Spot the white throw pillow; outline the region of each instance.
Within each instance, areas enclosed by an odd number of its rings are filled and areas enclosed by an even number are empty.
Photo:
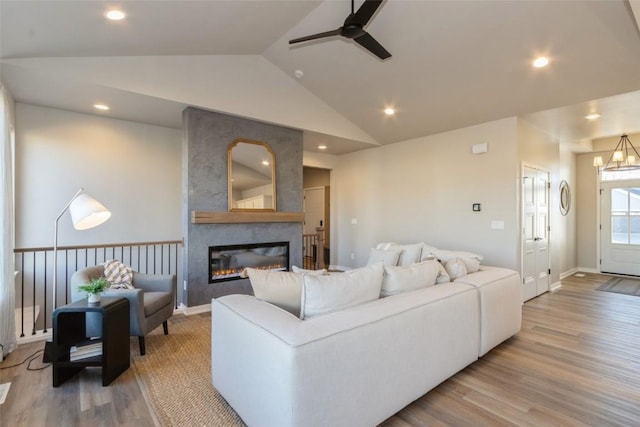
[[[464,262],[467,269],[467,273],[471,273],[475,272],[479,270],[480,263],[484,257],[474,253],[462,251],[456,251],[437,249],[433,251],[433,253],[437,259],[446,264],[449,261],[453,259],[458,258]]]
[[[423,243],[423,244],[420,261],[422,261],[430,259],[436,259],[435,255],[432,253],[437,250],[437,248],[432,246],[425,243]]]
[[[467,275],[466,267],[463,261],[459,258],[455,258],[450,260],[445,264],[445,268],[450,278],[452,282],[456,279]]]
[[[381,262],[386,265],[397,265],[400,256],[403,250],[397,249],[387,249],[389,250],[381,249],[371,248],[367,265],[372,265]]]
[[[391,250],[398,250],[398,249],[402,251],[399,258],[397,265],[401,266],[405,266],[413,264],[419,262],[422,253],[423,243],[410,244],[402,245],[394,243],[381,243],[376,246],[376,249]]]
[[[436,282],[438,284],[451,282],[451,279],[445,268],[441,263],[437,261],[435,262],[438,262],[439,272]]]
[[[385,297],[434,285],[439,274],[439,263],[434,260],[428,260],[423,262],[410,265],[411,266],[389,266],[385,265],[380,296]]]
[[[308,269],[303,269],[296,266],[292,266],[292,271],[293,273],[306,274],[320,275],[324,275],[328,274],[327,269],[312,270]]]
[[[301,318],[305,319],[362,304],[379,298],[383,273],[383,263],[377,264],[339,274],[335,274],[327,276],[307,275],[302,275],[303,281]]]
[[[281,308],[299,317],[301,309],[302,279],[304,275],[298,273],[269,270],[246,268],[246,272],[250,280],[254,295],[257,299],[268,302]]]

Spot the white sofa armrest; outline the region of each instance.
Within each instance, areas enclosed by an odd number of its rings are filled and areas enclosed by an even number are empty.
[[[480,270],[455,280],[455,283],[464,283],[474,287],[478,290],[480,309],[480,339],[479,356],[482,356],[499,344],[519,332],[521,328],[522,310],[522,286],[519,273],[513,270],[497,267],[482,266]]]

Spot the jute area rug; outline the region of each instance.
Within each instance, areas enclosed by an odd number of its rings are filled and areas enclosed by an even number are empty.
[[[146,337],[146,356],[141,356],[134,350],[132,359],[134,368],[143,393],[157,415],[158,421],[162,426],[244,426],[244,423],[214,388],[211,381],[211,317],[209,313],[189,316],[175,315],[169,321],[169,335],[165,336],[162,327],[158,327]],[[132,338],[132,348],[138,344],[135,337],[135,345]]]
[[[636,279],[628,278],[612,278],[598,287],[597,290],[617,293],[638,296],[640,296],[640,280]]]

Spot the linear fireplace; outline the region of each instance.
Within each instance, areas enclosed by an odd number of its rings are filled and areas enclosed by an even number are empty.
[[[268,243],[245,244],[216,246],[209,246],[209,283],[241,279],[241,272],[247,267],[254,268],[274,270],[289,270],[289,242],[270,242]]]

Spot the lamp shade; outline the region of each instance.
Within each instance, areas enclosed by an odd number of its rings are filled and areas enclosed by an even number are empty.
[[[603,160],[601,156],[595,156],[593,159],[593,166],[598,167],[603,166]]]
[[[111,216],[111,212],[103,205],[95,199],[86,193],[80,193],[73,201],[69,207],[69,209],[73,225],[76,230],[86,230],[97,226],[108,220]]]

